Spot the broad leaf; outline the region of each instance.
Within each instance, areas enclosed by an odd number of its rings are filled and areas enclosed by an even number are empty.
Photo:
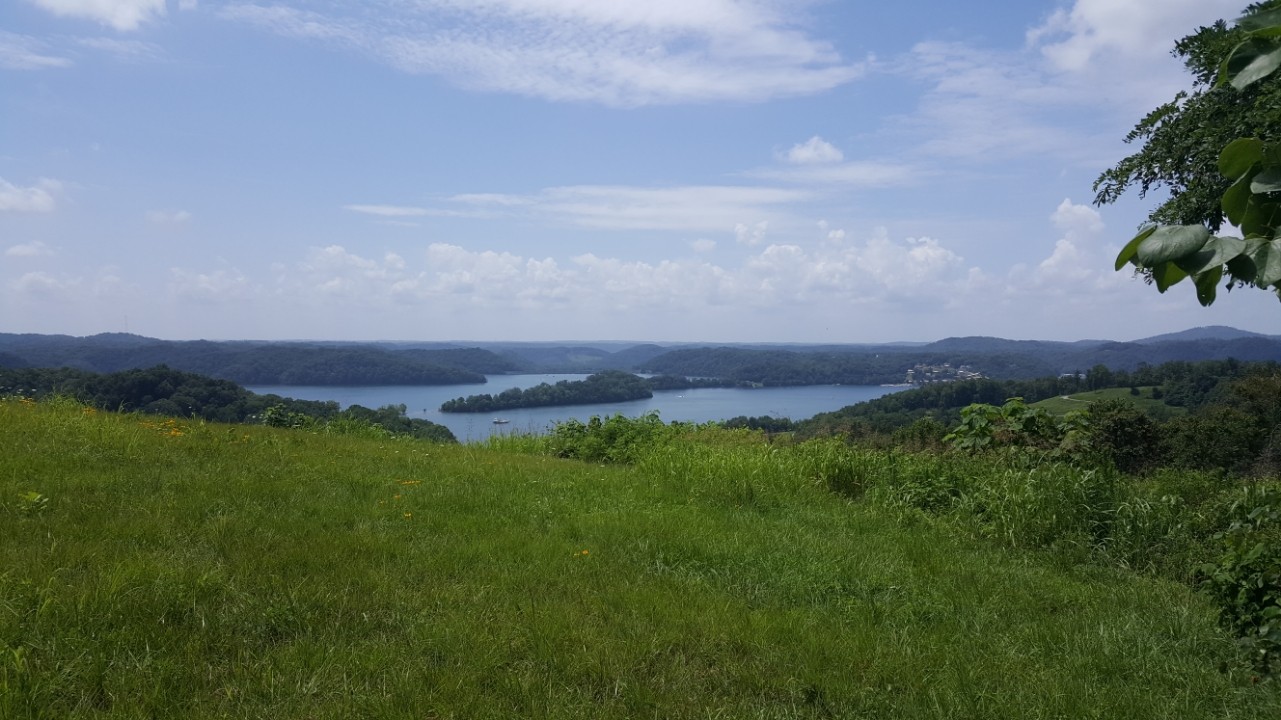
[[[1256,244],[1252,243],[1246,252],[1251,259],[1256,269],[1255,284],[1261,287],[1276,285],[1281,282],[1281,237],[1265,240]]]
[[[1261,195],[1251,195],[1244,214],[1238,226],[1246,237],[1271,237],[1275,235],[1278,223],[1281,222],[1281,203],[1272,201]]]
[[[1198,300],[1202,306],[1208,307],[1215,301],[1217,293],[1217,287],[1222,278],[1224,268],[1220,265],[1195,276],[1194,279]]]
[[[1237,179],[1249,171],[1252,166],[1263,159],[1267,144],[1256,138],[1238,138],[1230,143],[1221,151],[1218,164],[1221,173],[1231,179]]]
[[[1140,243],[1155,232],[1158,226],[1149,226],[1133,238],[1121,251],[1116,258],[1115,269],[1118,271],[1127,263],[1131,261],[1135,256]]]
[[[1246,251],[1233,258],[1226,263],[1229,273],[1234,279],[1252,283],[1257,274],[1253,260]]]
[[[1281,66],[1281,46],[1260,40],[1243,43],[1227,60],[1232,87],[1241,90],[1271,74]],[[1272,48],[1268,51],[1256,45],[1265,44]],[[1233,69],[1234,65],[1239,65],[1240,69]],[[1242,53],[1239,58],[1238,51]]]
[[[1253,177],[1250,173],[1246,173],[1230,186],[1221,199],[1221,206],[1229,221],[1233,224],[1238,226],[1242,223],[1253,195],[1251,191],[1251,184]]]
[[[1152,267],[1177,258],[1182,258],[1201,250],[1211,236],[1208,229],[1199,225],[1185,225],[1181,226],[1160,226],[1150,235],[1139,243],[1136,254],[1139,264],[1144,267]]]
[[[1191,275],[1198,276],[1215,268],[1220,268],[1232,259],[1244,252],[1247,242],[1241,238],[1229,237],[1213,237],[1208,240],[1202,249],[1190,256],[1175,261],[1180,268]]]
[[[1256,174],[1250,184],[1250,190],[1255,193],[1260,193],[1281,192],[1281,167],[1269,167]]]
[[[1166,262],[1158,265],[1152,268],[1152,276],[1159,292],[1164,293],[1171,287],[1187,277],[1189,275],[1173,263]]]

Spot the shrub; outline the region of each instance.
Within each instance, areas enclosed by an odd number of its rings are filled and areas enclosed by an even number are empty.
[[[1275,671],[1281,661],[1281,489],[1266,488],[1260,491],[1251,489],[1233,508],[1236,517],[1227,530],[1214,536],[1223,543],[1223,552],[1218,562],[1204,567],[1206,589],[1219,605],[1221,622],[1238,635],[1240,644],[1248,651],[1256,667],[1263,672]]]

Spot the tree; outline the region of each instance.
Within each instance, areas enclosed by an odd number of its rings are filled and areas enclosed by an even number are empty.
[[[1151,224],[1143,228],[1117,256],[1116,270],[1132,263],[1162,291],[1191,276],[1200,302],[1208,306],[1215,301],[1218,285],[1226,279],[1226,288],[1246,285],[1273,290],[1281,298],[1281,72],[1281,0],[1252,4],[1232,29],[1220,21],[1176,42],[1175,53],[1194,75],[1194,88],[1148,114],[1126,138],[1127,142],[1143,140],[1143,148],[1103,173],[1095,183],[1096,205],[1112,203],[1131,187],[1138,187],[1141,198],[1153,189],[1167,188],[1172,196],[1150,213]],[[1243,237],[1216,236],[1225,220],[1241,229]]]

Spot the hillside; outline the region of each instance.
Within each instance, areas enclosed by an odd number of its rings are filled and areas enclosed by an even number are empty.
[[[526,373],[593,373],[608,370],[719,378],[729,381],[770,385],[859,384],[901,383],[915,365],[965,367],[992,379],[1011,380],[1083,372],[1100,365],[1120,372],[1171,361],[1191,362],[1232,358],[1242,361],[1281,361],[1281,338],[1214,326],[1124,343],[1099,340],[1060,342],[979,337],[956,337],[923,344],[799,344],[675,345],[616,343],[481,342],[462,345],[433,342],[345,342],[167,341],[120,333],[84,337],[0,334],[0,367],[71,367],[100,373],[162,365],[253,385],[427,385],[483,383],[485,374]]]
[[[40,718],[139,717],[477,718],[954,717],[1272,718],[1281,710],[1281,687],[1250,682],[1205,600],[1180,584],[1096,568],[987,541],[940,523],[833,493],[822,482],[826,445],[779,449],[726,434],[723,443],[683,442],[628,468],[488,450],[154,419],[86,411],[74,404],[0,401],[0,716]],[[911,469],[906,455],[887,466],[874,455],[846,455],[839,463],[878,479],[869,492]],[[920,477],[942,477],[922,465]]]

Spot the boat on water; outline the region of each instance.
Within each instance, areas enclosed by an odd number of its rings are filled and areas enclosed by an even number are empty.
[[[500,418],[494,418],[492,422],[496,425],[507,424],[510,422],[508,419]]]

